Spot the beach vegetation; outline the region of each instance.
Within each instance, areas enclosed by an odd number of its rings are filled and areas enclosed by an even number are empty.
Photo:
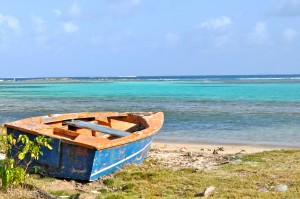
[[[26,180],[29,176],[28,169],[30,165],[34,160],[38,160],[42,154],[43,156],[42,147],[47,147],[48,149],[52,149],[51,144],[50,146],[51,139],[43,136],[37,136],[34,140],[30,140],[27,135],[20,135],[16,138],[9,134],[0,134],[1,151],[2,149],[6,155],[6,158],[0,162],[0,172],[1,186],[3,189],[13,186],[26,184]],[[39,167],[35,167],[35,173]]]
[[[112,178],[108,179],[105,179],[103,182],[103,184],[107,186],[108,187],[112,187],[114,184],[114,179]]]
[[[246,155],[242,155],[244,156],[240,157],[240,161],[241,160],[244,162],[252,162],[263,163],[267,162],[262,158],[264,157],[256,154],[248,154]]]
[[[124,170],[118,172],[110,179],[114,179],[114,183],[113,187],[109,186],[106,193],[102,193],[100,198],[105,198],[114,194],[119,194],[127,198],[157,198],[193,198],[201,195],[207,187],[212,186],[216,187],[216,192],[213,197],[216,198],[240,198],[244,197],[253,198],[300,198],[300,151],[294,150],[280,150],[278,151],[271,151],[253,154],[242,154],[234,155],[235,160],[241,160],[220,166],[216,169],[205,171],[198,171],[193,168],[186,168],[175,170],[171,168],[167,168],[159,163],[151,160],[147,160],[140,166],[131,165]],[[284,184],[288,186],[288,190],[284,192],[277,191],[275,187],[279,184]],[[126,184],[132,184],[128,190]]]
[[[60,190],[54,191],[55,190],[51,191],[50,190],[50,194],[54,195],[55,196],[61,197],[72,198],[78,198],[78,196],[79,194],[73,191],[68,191]]]
[[[212,186],[216,188],[215,194],[209,198],[260,198],[264,199],[275,198],[300,198],[300,150],[277,150],[251,154],[243,154],[227,155],[231,161],[227,164],[221,165],[209,170],[197,170],[193,168],[177,168],[167,167],[159,162],[152,159],[146,159],[140,166],[130,165],[119,171],[102,179],[97,180],[93,182],[77,182],[51,178],[47,177],[38,177],[38,175],[32,175],[28,178],[28,182],[54,195],[74,197],[77,196],[101,199],[146,198],[197,198],[202,197],[204,192],[208,187]],[[287,190],[282,191],[278,189],[278,185],[286,185]],[[92,190],[97,191],[92,194]]]
[[[116,193],[118,194],[113,193],[111,194],[110,194],[106,196],[105,195],[105,199],[125,199],[126,197],[122,194]],[[103,198],[101,195],[96,198],[98,199],[103,199]]]

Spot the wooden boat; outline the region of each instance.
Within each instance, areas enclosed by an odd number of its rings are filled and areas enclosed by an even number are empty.
[[[111,173],[119,169],[128,164],[134,163],[138,165],[142,163],[148,152],[153,138],[153,135],[159,131],[163,124],[164,116],[162,112],[132,113],[102,112],[90,113],[82,113],[57,114],[35,117],[12,122],[6,123],[7,133],[17,137],[21,134],[26,134],[31,140],[36,136],[41,135],[52,138],[51,146],[52,150],[45,148],[43,150],[44,155],[30,165],[33,166],[40,166],[43,174],[55,177],[93,181],[100,177]]]

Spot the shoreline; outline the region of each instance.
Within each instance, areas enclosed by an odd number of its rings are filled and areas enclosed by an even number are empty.
[[[199,142],[194,142],[174,140],[170,140],[154,139],[151,146],[151,149],[162,151],[183,152],[200,152],[208,154],[216,153],[225,155],[228,154],[239,154],[243,153],[247,154],[252,153],[257,153],[266,151],[279,150],[300,150],[300,145],[299,147],[291,146],[285,146],[267,145],[261,144],[253,145],[255,144],[232,143],[221,143]],[[6,133],[5,128],[0,124],[0,134]]]
[[[190,152],[195,152],[214,153],[214,151],[218,153],[219,154],[233,154],[246,153],[244,154],[253,153],[257,153],[266,151],[279,150],[300,150],[300,147],[284,146],[263,145],[239,144],[215,143],[187,142],[160,140],[154,140],[152,144],[151,149],[163,151],[167,151]]]

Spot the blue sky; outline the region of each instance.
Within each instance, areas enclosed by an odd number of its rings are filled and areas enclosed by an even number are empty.
[[[157,75],[209,75],[254,74],[300,74],[300,0],[255,0],[249,1],[226,0],[214,0],[210,1],[198,0],[106,0],[98,1],[94,0],[84,1],[32,1],[0,0],[0,77],[98,76]]]

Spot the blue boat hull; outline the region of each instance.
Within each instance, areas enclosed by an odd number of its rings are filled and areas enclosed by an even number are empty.
[[[60,139],[52,138],[52,150],[45,148],[42,149],[44,155],[39,158],[39,160],[33,162],[29,167],[39,166],[40,168],[39,173],[53,177],[74,179],[90,181],[96,180],[98,178],[116,171],[128,164],[141,164],[147,155],[153,138],[153,136],[150,136],[143,139],[133,142],[125,144],[120,146],[103,149],[101,150],[91,149],[63,142]],[[7,128],[7,133],[12,135],[16,138],[21,134],[26,134],[32,141],[36,136],[31,134],[11,128]],[[11,154],[13,157],[17,152],[13,150]]]

